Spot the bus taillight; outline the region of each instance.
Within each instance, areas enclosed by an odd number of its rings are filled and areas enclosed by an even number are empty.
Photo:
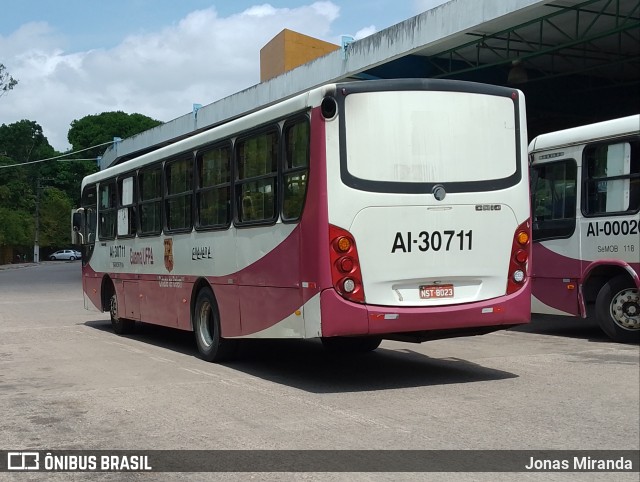
[[[513,293],[520,289],[525,283],[527,276],[527,265],[530,255],[531,246],[530,245],[530,222],[528,220],[519,226],[515,233],[512,246],[507,285],[507,294]]]
[[[330,241],[330,256],[333,288],[345,298],[351,301],[362,303],[365,301],[362,278],[357,250],[353,236],[346,230],[330,225],[329,229]]]

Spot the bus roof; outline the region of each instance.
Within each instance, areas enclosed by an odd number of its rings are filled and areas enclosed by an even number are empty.
[[[529,153],[552,149],[589,142],[593,142],[640,133],[640,114],[596,123],[548,133],[537,136],[529,145]]]
[[[301,111],[318,104],[325,94],[335,88],[335,84],[328,84],[303,93],[228,122],[177,142],[142,155],[138,157],[97,172],[84,178],[82,185],[82,189],[88,184],[99,182],[100,180],[138,169],[159,160],[164,159],[194,150],[202,145],[212,143],[235,136],[243,131],[248,130],[270,121],[280,118],[297,111]]]

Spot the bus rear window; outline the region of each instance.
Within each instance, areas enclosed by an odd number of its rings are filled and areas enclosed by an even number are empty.
[[[402,91],[394,92],[356,93],[345,98],[346,165],[350,175],[363,180],[378,182],[383,181],[401,183],[447,183],[485,181],[507,178],[515,173],[518,165],[515,103],[508,97],[457,92],[423,91]]]

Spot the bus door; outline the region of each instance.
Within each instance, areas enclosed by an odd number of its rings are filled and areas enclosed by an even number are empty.
[[[575,154],[580,150],[535,153],[531,170],[533,257],[532,263],[533,291],[532,311],[540,313],[580,315],[579,294],[579,282],[582,276],[581,237],[580,233],[581,223],[577,222],[578,214],[579,184],[577,180],[578,167]]]

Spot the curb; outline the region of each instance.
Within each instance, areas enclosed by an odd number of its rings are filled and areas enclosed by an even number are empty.
[[[43,263],[35,263],[31,262],[33,263],[24,263],[8,264],[4,264],[0,265],[0,271],[5,270],[17,269],[24,268],[33,267],[39,265]]]

